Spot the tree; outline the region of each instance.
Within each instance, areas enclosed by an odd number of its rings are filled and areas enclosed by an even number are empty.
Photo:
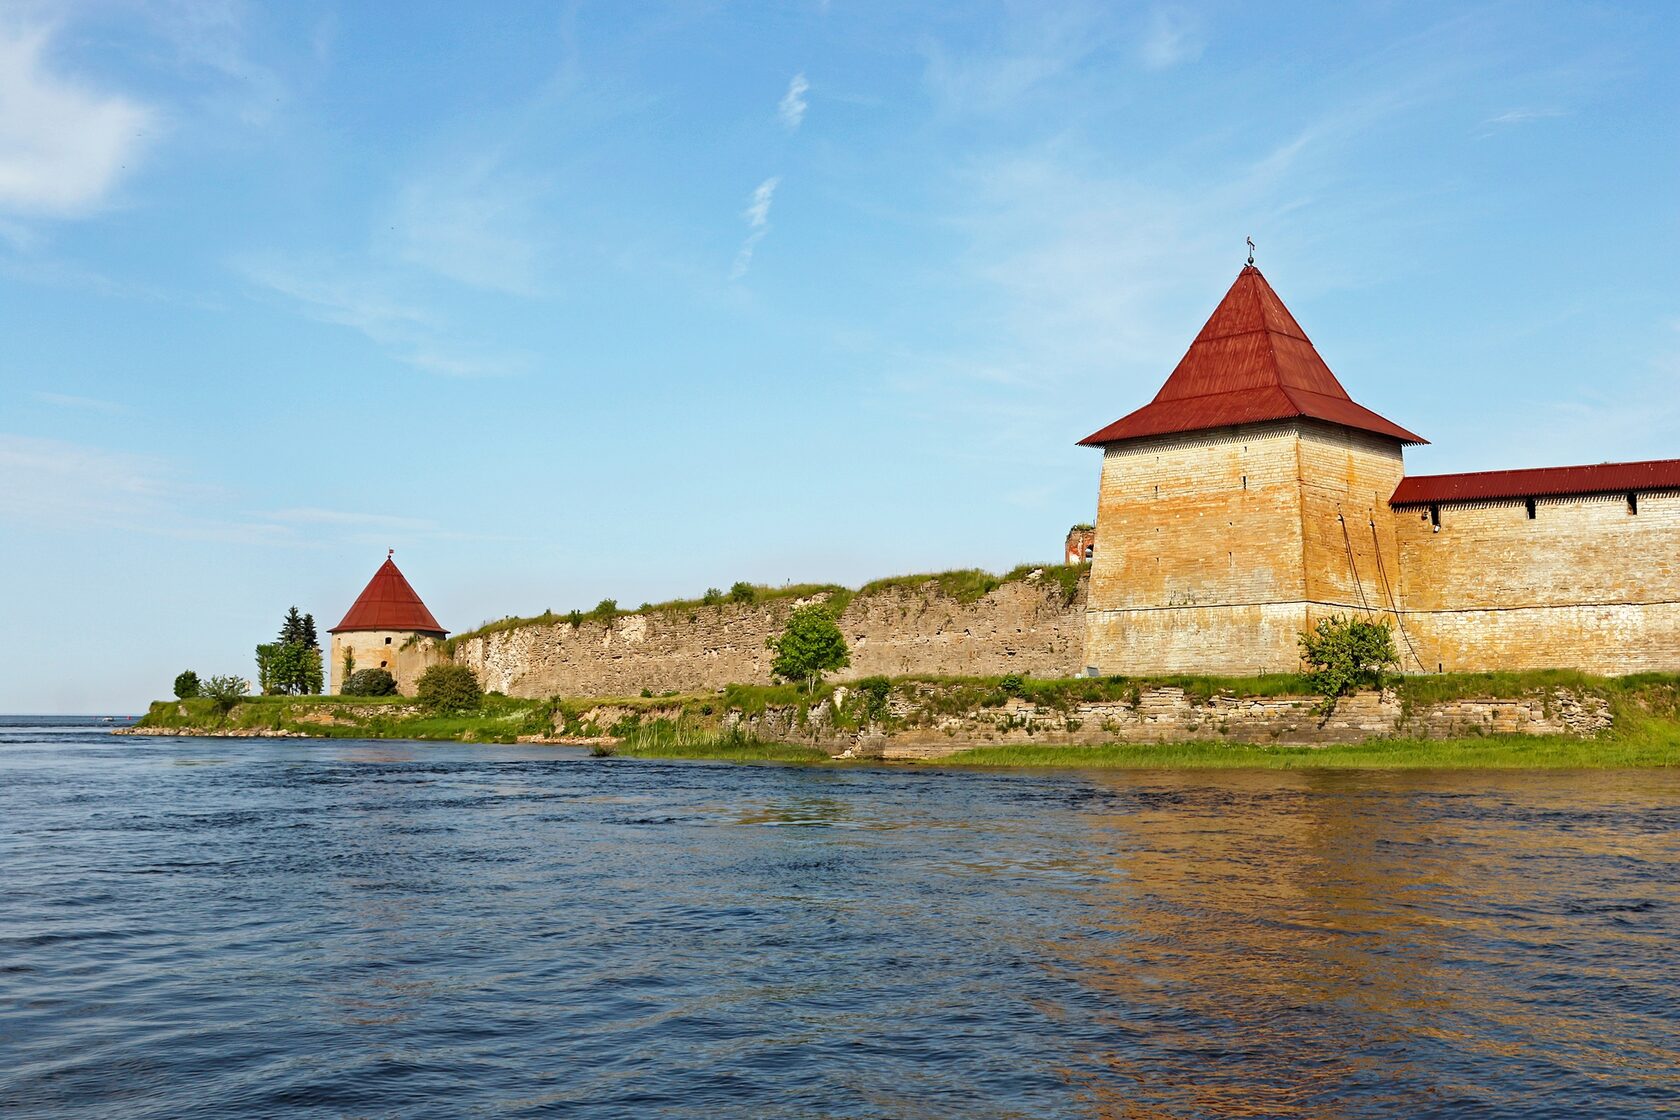
[[[752,585],[744,581],[736,581],[729,590],[729,597],[732,602],[746,604],[750,604],[756,601],[757,595],[757,589]]]
[[[452,712],[476,709],[481,705],[483,696],[481,687],[475,674],[468,666],[448,663],[429,666],[417,681],[416,698],[425,706],[437,712]]]
[[[819,604],[809,604],[793,611],[781,635],[768,641],[767,646],[776,653],[771,669],[774,676],[787,681],[804,683],[811,694],[825,672],[844,668],[850,665],[848,648],[843,635],[830,612]]]
[[[258,686],[264,695],[316,694],[321,691],[323,681],[322,658],[319,649],[293,642],[265,643],[256,647]]]
[[[311,644],[305,641],[305,629],[303,617],[295,606],[289,608],[276,641],[280,644],[293,644],[304,645]]]
[[[1324,698],[1319,711],[1327,716],[1334,709],[1337,699],[1363,684],[1382,688],[1384,668],[1398,667],[1398,658],[1388,621],[1373,622],[1336,615],[1319,619],[1313,630],[1300,632],[1299,642],[1311,687]]]
[[[250,686],[249,682],[238,676],[211,676],[202,684],[202,695],[214,701],[218,709],[225,714],[248,693]]]
[[[306,646],[316,648],[320,646],[316,625],[311,612],[303,615],[303,641]]]
[[[374,696],[395,695],[398,691],[397,684],[394,678],[387,670],[380,668],[371,668],[347,675],[342,687],[343,694],[349,696]]]
[[[341,686],[348,681],[356,672],[356,664],[353,651],[347,647],[344,651],[341,667]]]
[[[189,699],[199,697],[201,693],[201,681],[195,672],[189,669],[181,673],[175,678],[173,691],[175,696],[180,699]]]

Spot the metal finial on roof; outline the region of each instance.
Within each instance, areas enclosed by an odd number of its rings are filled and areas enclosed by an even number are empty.
[[[394,548],[388,548],[388,559],[394,558]]]
[[[1251,236],[1245,238],[1248,250],[1247,263],[1248,266],[1253,266],[1255,262],[1254,259],[1254,254],[1256,247]]]

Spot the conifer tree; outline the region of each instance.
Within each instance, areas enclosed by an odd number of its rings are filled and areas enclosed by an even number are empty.
[[[285,617],[277,641],[282,644],[307,644],[304,640],[304,621],[296,607],[292,606]]]
[[[313,648],[319,648],[319,639],[312,613],[306,613],[303,617],[303,641],[306,646]]]

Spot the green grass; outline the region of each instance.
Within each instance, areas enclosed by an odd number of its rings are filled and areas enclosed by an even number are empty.
[[[815,748],[792,744],[763,742],[732,729],[722,731],[681,721],[659,720],[632,729],[610,753],[629,757],[675,759],[709,759],[740,762],[829,763],[831,759],[827,752]]]
[[[1113,744],[1095,747],[1022,745],[984,747],[949,757],[915,764],[969,768],[1026,767],[1118,769],[1618,769],[1680,766],[1680,726],[1670,723],[1663,729],[1648,729],[1642,734],[1591,739],[1551,736],[1495,736],[1449,740],[1383,740],[1351,745],[1277,746],[1215,742],[1172,744]]]

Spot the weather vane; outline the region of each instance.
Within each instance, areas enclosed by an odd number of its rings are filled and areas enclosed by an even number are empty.
[[[1245,238],[1248,250],[1247,266],[1254,266],[1254,253],[1256,246],[1251,236]]]

